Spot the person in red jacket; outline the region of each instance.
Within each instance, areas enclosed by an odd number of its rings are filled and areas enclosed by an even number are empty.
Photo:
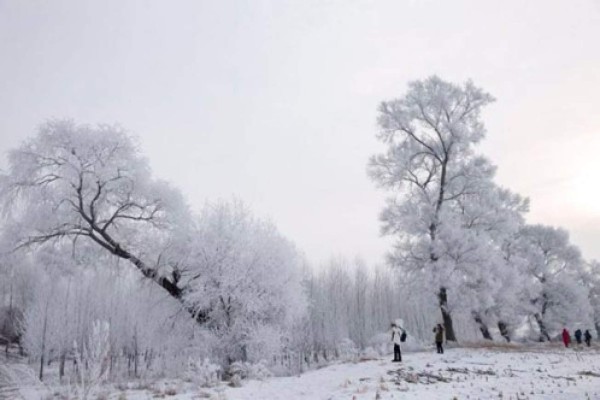
[[[565,346],[565,347],[569,347],[571,340],[570,334],[566,327],[565,327],[562,332],[562,339]]]

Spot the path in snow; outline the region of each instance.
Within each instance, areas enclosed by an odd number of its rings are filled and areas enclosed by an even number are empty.
[[[297,377],[273,378],[262,381],[246,382],[242,388],[227,389],[222,397],[228,400],[282,400],[305,399],[317,400],[410,399],[429,400],[474,399],[591,399],[600,400],[600,352],[596,349],[579,351],[552,347],[529,350],[513,351],[493,349],[450,349],[443,356],[432,353],[419,353],[405,354],[403,364],[396,364],[386,359],[361,362],[353,364],[340,364],[309,372]]]

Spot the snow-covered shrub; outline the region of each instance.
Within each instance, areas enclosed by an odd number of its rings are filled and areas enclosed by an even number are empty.
[[[251,379],[262,380],[269,377],[273,375],[267,366],[266,362],[262,360],[256,363],[242,362],[235,362],[230,365],[228,369],[228,374],[231,378],[229,379],[232,380],[235,376],[243,380],[247,379]]]
[[[209,359],[207,358],[201,360],[189,358],[188,363],[188,368],[185,374],[186,379],[197,384],[202,387],[212,387],[217,385],[220,380],[221,367],[215,364],[211,363]]]
[[[381,354],[374,348],[370,346],[369,346],[360,352],[360,358],[363,359],[374,359],[383,354]]]
[[[356,361],[359,355],[359,350],[356,345],[352,340],[348,338],[344,338],[338,343],[337,347],[339,354],[340,359],[347,361]]]

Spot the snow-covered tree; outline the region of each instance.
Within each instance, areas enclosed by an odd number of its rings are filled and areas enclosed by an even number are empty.
[[[74,343],[75,356],[78,366],[78,375],[75,387],[78,398],[84,400],[88,399],[92,390],[103,382],[107,378],[109,369],[110,339],[110,326],[108,322],[99,320],[93,322],[92,326],[87,338],[82,347],[78,346],[77,342]]]
[[[450,246],[446,253],[460,255],[455,258],[455,265],[460,267],[458,287],[461,294],[459,298],[462,307],[469,310],[485,339],[493,339],[488,326],[494,322],[501,322],[501,325],[506,325],[508,320],[500,321],[502,314],[506,316],[507,312],[513,305],[509,300],[514,290],[514,269],[506,262],[503,245],[517,233],[524,223],[523,215],[528,209],[528,200],[505,189],[498,188],[491,182],[487,182],[487,188],[483,187],[480,191],[457,200],[459,208],[460,231],[454,233],[447,242]]]
[[[185,294],[186,303],[195,309],[209,310],[206,317],[208,325],[218,336],[222,356],[228,361],[254,359],[268,355],[264,339],[267,329],[272,340],[285,342],[287,331],[304,312],[306,301],[302,285],[301,258],[292,244],[280,234],[272,224],[256,219],[240,202],[207,204],[196,223],[189,241],[189,250],[186,268],[182,270],[181,280],[188,288]]]
[[[586,263],[582,272],[581,278],[581,282],[588,290],[588,298],[592,311],[592,321],[593,327],[596,331],[597,337],[600,338],[600,262],[593,260]],[[588,328],[592,330],[592,327]]]
[[[569,324],[590,324],[592,312],[588,297],[588,290],[578,279],[581,274],[583,263],[579,249],[570,243],[568,232],[563,229],[540,225],[527,225],[521,229],[515,251],[526,261],[520,265],[525,269],[521,270],[528,282],[523,297],[531,308],[530,315],[534,320],[539,330],[539,341],[551,340],[551,332]]]
[[[173,298],[183,303],[183,289],[178,282],[179,273],[174,264],[161,257],[170,229],[184,224],[189,219],[187,208],[178,192],[165,183],[153,179],[147,162],[140,154],[134,140],[119,127],[106,125],[92,126],[78,125],[70,121],[58,120],[42,125],[37,136],[25,142],[18,148],[9,153],[9,171],[0,177],[0,198],[7,224],[3,228],[5,238],[13,240],[14,247],[24,247],[68,238],[89,241],[110,254],[130,262],[141,274],[161,287]],[[197,315],[196,310],[188,310]]]
[[[46,277],[46,279],[37,281],[34,300],[30,306],[26,309],[24,316],[24,345],[28,354],[31,358],[39,360],[38,376],[40,380],[44,380],[44,368],[53,349],[53,343],[57,341],[61,334],[61,327],[55,317],[58,312],[58,308],[54,304],[57,287],[55,283]]]
[[[461,86],[452,84],[433,76],[424,81],[416,81],[409,84],[409,90],[402,98],[384,102],[380,105],[378,122],[381,129],[378,138],[387,145],[387,152],[373,157],[370,163],[369,173],[378,184],[394,192],[382,214],[383,232],[398,238],[390,257],[391,264],[412,270],[426,270],[433,278],[432,294],[436,294],[446,329],[447,340],[455,340],[449,301],[448,286],[444,274],[456,267],[456,261],[442,252],[456,244],[462,223],[457,216],[456,206],[461,200],[487,189],[487,184],[495,169],[483,158],[475,155],[473,148],[484,136],[485,130],[480,118],[481,109],[493,100],[491,96],[469,82]]]

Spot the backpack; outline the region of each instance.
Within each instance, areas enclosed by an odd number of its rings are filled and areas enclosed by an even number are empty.
[[[400,335],[400,340],[401,342],[405,342],[407,338],[406,330],[405,332],[403,329],[401,336]]]

